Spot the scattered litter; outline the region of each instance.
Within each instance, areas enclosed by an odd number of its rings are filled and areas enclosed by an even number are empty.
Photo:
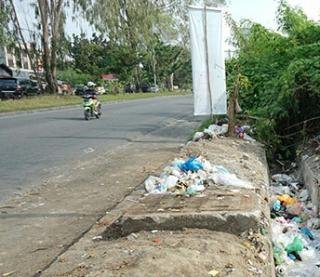
[[[172,165],[166,167],[159,177],[154,176],[150,176],[145,180],[144,185],[147,193],[157,194],[162,193],[170,193],[190,196],[194,196],[204,191],[208,186],[213,184],[225,186],[232,186],[246,188],[253,188],[250,182],[239,179],[236,175],[231,173],[224,167],[220,165],[213,165],[203,157],[199,156],[200,157],[191,157],[185,160],[180,159],[176,159],[170,164]]]
[[[210,270],[212,271],[208,272],[208,276],[209,275],[213,277],[218,276],[219,275],[219,271],[215,270]]]
[[[178,166],[182,171],[186,172],[190,171],[192,172],[196,172],[203,168],[202,162],[198,161],[194,156],[186,161],[178,165]]]
[[[296,181],[294,177],[286,174],[276,174],[272,176],[272,191],[274,195],[271,204],[272,229],[273,245],[273,255],[276,268],[276,276],[293,277],[299,276],[303,277],[316,276],[320,276],[320,229],[320,219],[313,217],[312,207],[308,191],[303,184]]]
[[[246,133],[251,131],[251,127],[247,125],[243,125],[245,126],[236,126],[235,128],[235,132],[239,138],[247,141],[253,142],[257,141],[249,135]]]
[[[285,174],[276,174],[272,176],[272,180],[281,184],[285,184],[285,185],[290,183],[293,182],[293,178],[292,177]]]
[[[84,152],[87,154],[94,152],[96,150],[93,148],[89,147],[85,149],[84,148]]]
[[[104,238],[100,235],[96,236],[95,236],[91,239],[94,241],[99,241],[103,239]]]
[[[152,242],[153,242],[157,245],[160,245],[161,243],[161,238],[159,237],[157,237],[153,239]]]
[[[202,132],[196,132],[193,137],[193,141],[198,141],[202,138],[204,137],[204,133]]]
[[[12,272],[3,273],[2,276],[5,277],[10,276],[16,272],[14,271],[10,271]]]
[[[131,234],[127,236],[127,239],[131,241],[134,240],[136,240],[138,237],[138,235],[134,233],[131,233]]]
[[[204,132],[197,132],[194,134],[193,141],[198,141],[201,139],[208,139],[223,135],[224,135],[227,133],[228,129],[228,125],[226,124],[221,125],[212,124],[207,128],[202,131]]]

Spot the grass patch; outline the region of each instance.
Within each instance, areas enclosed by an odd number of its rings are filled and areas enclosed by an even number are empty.
[[[77,96],[69,95],[44,95],[30,98],[26,98],[18,100],[12,100],[0,101],[0,113],[6,112],[23,111],[44,108],[60,107],[64,106],[77,105],[82,103],[82,98]],[[131,100],[156,97],[163,96],[186,95],[189,93],[183,92],[176,91],[178,92],[145,93],[141,93],[127,94],[123,93],[114,95],[103,95],[99,96],[100,101],[103,102]]]

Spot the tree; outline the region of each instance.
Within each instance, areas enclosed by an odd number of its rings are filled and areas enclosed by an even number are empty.
[[[42,34],[43,56],[43,60],[46,79],[48,84],[48,88],[50,92],[57,92],[57,78],[56,74],[57,66],[57,51],[60,35],[61,27],[59,30],[59,27],[63,26],[62,22],[63,18],[62,14],[63,12],[63,0],[37,0],[36,14],[40,13],[39,14],[41,28]]]
[[[227,63],[227,76],[228,86],[232,87],[238,73],[232,69],[234,64],[238,65],[240,73],[248,78],[250,86],[239,89],[241,107],[245,112],[260,119],[256,123],[258,138],[266,144],[272,153],[279,153],[287,157],[293,154],[296,146],[306,135],[315,133],[320,130],[319,121],[310,120],[318,116],[318,107],[320,100],[320,53],[320,46],[319,42],[320,34],[320,26],[305,16],[300,9],[291,8],[284,1],[279,8],[278,20],[280,29],[284,33],[281,34],[268,30],[259,24],[245,22],[245,28],[238,27],[240,33],[237,37],[238,55]]]
[[[0,0],[0,45],[5,45],[7,41],[9,35],[8,32],[9,12],[9,8],[7,2],[3,0]]]

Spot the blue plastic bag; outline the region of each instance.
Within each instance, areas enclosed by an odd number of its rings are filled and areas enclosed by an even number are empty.
[[[310,240],[314,240],[314,236],[310,230],[310,229],[306,227],[302,227],[300,230],[301,233],[309,238]]]
[[[203,167],[202,163],[195,159],[197,158],[193,157],[189,159],[182,164],[178,165],[181,170],[185,172],[191,171],[192,172],[196,172],[201,169],[203,169]]]

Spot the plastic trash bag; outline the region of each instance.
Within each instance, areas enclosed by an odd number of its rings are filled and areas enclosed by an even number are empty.
[[[247,141],[253,142],[257,141],[255,139],[248,135],[249,134],[244,133],[243,135],[243,139]]]
[[[287,194],[283,194],[283,195],[277,197],[280,202],[284,205],[293,205],[297,203],[297,199],[292,197]]]
[[[187,194],[191,196],[197,194],[199,192],[203,192],[205,189],[204,185],[200,184],[199,185],[195,184],[194,184],[190,186],[189,186],[186,191],[186,195]]]
[[[203,133],[204,133],[210,136],[210,137],[214,137],[219,135],[223,135],[227,133],[228,129],[228,125],[226,124],[225,124],[221,126],[214,124],[213,124],[208,127],[209,128],[204,129]]]
[[[285,249],[288,254],[296,252],[297,253],[303,250],[303,244],[302,240],[298,237],[296,236],[292,242],[288,245],[287,246]]]
[[[284,174],[276,174],[272,176],[272,179],[273,181],[285,184],[289,184],[289,183],[293,182],[293,178],[291,176]]]
[[[204,137],[204,133],[202,132],[196,132],[193,137],[193,141],[198,141],[202,138]]]
[[[182,164],[180,164],[178,165],[181,170],[185,172],[191,171],[192,172],[196,172],[201,169],[203,169],[203,167],[202,163],[198,161],[195,157],[193,157],[189,159]]]
[[[166,177],[163,183],[164,187],[165,187],[169,190],[175,187],[179,179],[178,177],[171,175],[170,175]]]
[[[252,185],[247,181],[242,180],[238,178],[235,174],[231,174],[225,167],[221,166],[214,166],[213,171],[215,173],[211,174],[211,177],[215,184],[229,186],[233,186],[247,188],[252,188]]]
[[[163,193],[167,191],[167,187],[165,185],[161,184],[162,180],[160,178],[153,176],[149,176],[145,181],[144,183],[146,191],[149,193]]]
[[[302,227],[300,230],[300,232],[311,240],[314,240],[314,236],[310,229],[306,227]]]

